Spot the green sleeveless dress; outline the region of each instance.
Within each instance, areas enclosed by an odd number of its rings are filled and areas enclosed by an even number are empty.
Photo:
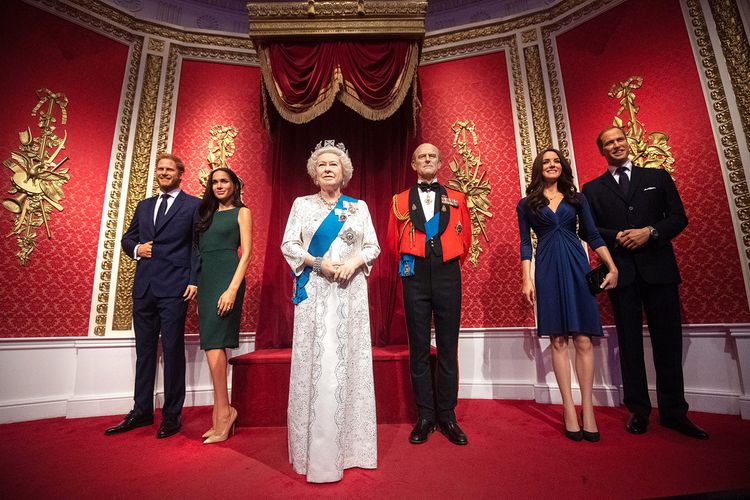
[[[197,300],[200,331],[200,345],[202,350],[229,348],[237,348],[239,344],[239,336],[240,322],[245,290],[244,278],[237,294],[234,306],[226,316],[218,317],[217,306],[219,298],[226,290],[234,275],[239,261],[240,234],[238,220],[239,207],[231,209],[215,212],[211,226],[199,237],[200,261]]]

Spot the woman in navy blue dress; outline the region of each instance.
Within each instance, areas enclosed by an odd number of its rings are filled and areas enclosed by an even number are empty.
[[[565,436],[574,440],[599,441],[599,435],[594,418],[592,396],[594,361],[591,337],[603,335],[596,299],[589,290],[585,276],[590,267],[578,234],[594,249],[609,270],[601,285],[602,290],[614,288],[617,283],[618,272],[603,240],[599,234],[586,198],[575,190],[571,166],[558,150],[548,149],[538,155],[533,163],[531,181],[526,191],[527,196],[518,203],[517,210],[520,233],[523,282],[523,292],[530,304],[537,304],[537,331],[539,336],[549,336],[551,341],[553,367],[563,402]],[[570,360],[568,353],[568,339],[571,335],[576,350],[575,369],[581,392],[581,421],[580,425],[572,396]],[[537,244],[534,281],[531,277],[532,246],[529,229],[534,230],[538,240]]]

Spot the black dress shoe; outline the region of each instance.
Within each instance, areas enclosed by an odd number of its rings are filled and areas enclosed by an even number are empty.
[[[434,422],[428,420],[423,418],[419,418],[413,429],[410,434],[409,439],[410,443],[415,444],[421,444],[427,441],[429,434],[435,430],[435,426]]]
[[[704,430],[692,423],[689,419],[685,418],[686,419],[675,422],[661,422],[661,426],[672,429],[684,435],[692,438],[705,440],[710,438],[709,436]]]
[[[162,421],[162,422],[157,432],[156,437],[160,439],[169,437],[177,433],[181,428],[181,424],[179,419],[166,419]]]
[[[451,443],[458,445],[466,445],[468,441],[466,436],[459,426],[456,421],[443,421],[439,423],[440,432],[448,438]]]
[[[648,423],[648,418],[634,413],[630,415],[630,416],[628,421],[626,425],[626,431],[632,434],[643,434],[647,431]]]
[[[104,435],[111,435],[126,432],[134,429],[140,427],[152,425],[154,420],[152,415],[141,415],[132,410],[128,414],[121,423],[105,430]]]

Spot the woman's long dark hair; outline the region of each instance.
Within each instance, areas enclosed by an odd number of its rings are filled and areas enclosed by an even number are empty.
[[[549,205],[549,201],[544,195],[543,162],[544,153],[553,152],[559,157],[561,166],[561,173],[557,183],[558,191],[563,194],[564,200],[577,208],[579,203],[577,197],[577,193],[570,164],[558,150],[551,148],[547,148],[538,154],[533,163],[531,175],[531,181],[526,190],[527,200],[527,205],[531,212],[538,214],[545,206]]]
[[[233,207],[243,207],[245,206],[241,199],[241,193],[242,183],[236,174],[230,168],[221,167],[212,170],[207,180],[207,183],[203,198],[199,208],[199,219],[195,227],[195,232],[196,240],[210,227],[215,213],[219,206],[219,202],[213,191],[213,178],[216,172],[221,171],[227,173],[234,187],[234,191],[231,200]]]

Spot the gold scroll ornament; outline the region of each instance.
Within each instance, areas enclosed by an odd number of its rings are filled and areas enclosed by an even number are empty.
[[[628,79],[613,85],[608,92],[608,97],[620,99],[620,106],[613,120],[613,125],[623,128],[627,138],[630,152],[629,156],[634,165],[649,168],[662,168],[672,175],[674,174],[674,158],[670,150],[668,142],[669,137],[666,133],[657,131],[652,132],[646,135],[644,124],[637,119],[639,108],[635,103],[636,96],[633,91],[640,88],[643,83],[643,77],[633,76]],[[626,112],[628,116],[625,124],[621,116]]]
[[[458,152],[463,162],[463,166],[459,165],[454,155],[449,164],[453,177],[448,182],[448,187],[461,192],[465,194],[471,221],[472,240],[469,252],[469,260],[474,266],[478,266],[478,257],[483,250],[479,242],[480,233],[488,243],[489,241],[485,229],[486,219],[493,217],[489,209],[490,204],[489,197],[491,190],[490,182],[485,179],[486,171],[479,172],[482,163],[479,150],[475,155],[468,140],[470,136],[473,145],[477,146],[478,142],[474,121],[470,120],[456,122],[450,127],[454,134],[453,146]]]
[[[210,137],[208,144],[208,149],[207,162],[209,168],[200,170],[199,175],[199,179],[202,186],[206,187],[208,178],[212,170],[218,168],[231,168],[226,161],[233,156],[236,149],[235,138],[238,134],[238,130],[233,126],[215,125],[209,131]]]
[[[64,149],[67,133],[61,138],[57,136],[55,123],[59,120],[54,116],[58,111],[60,118],[60,124],[66,124],[68,99],[62,92],[55,93],[45,88],[36,91],[38,102],[31,112],[31,116],[38,116],[39,137],[33,137],[30,126],[19,133],[20,146],[17,151],[11,152],[11,157],[3,161],[4,165],[12,171],[11,186],[8,193],[15,196],[3,199],[3,206],[15,216],[14,226],[8,236],[16,236],[20,250],[16,254],[22,266],[27,265],[31,253],[36,247],[36,229],[44,225],[48,240],[53,238],[50,226],[50,216],[53,208],[60,212],[64,209],[60,202],[63,197],[62,186],[69,181],[68,168],[59,168],[67,161],[68,156],[56,163],[57,155]]]

